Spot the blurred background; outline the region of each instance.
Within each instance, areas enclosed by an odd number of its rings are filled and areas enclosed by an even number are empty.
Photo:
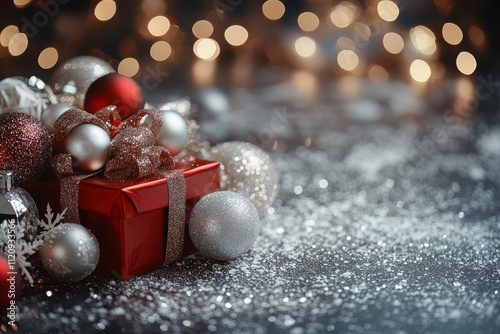
[[[148,98],[158,100],[164,97],[153,92],[161,92],[172,96],[185,94],[211,85],[225,89],[239,87],[250,89],[282,80],[293,80],[306,96],[313,97],[324,83],[347,77],[363,78],[377,84],[395,80],[406,82],[419,91],[427,91],[449,78],[457,84],[459,93],[474,95],[477,79],[488,82],[483,87],[485,93],[497,91],[500,37],[498,20],[499,6],[497,1],[418,0],[397,0],[335,1],[328,0],[282,1],[275,0],[259,1],[229,0],[198,1],[130,0],[99,0],[87,1],[65,0],[6,0],[1,3],[0,36],[0,77],[35,75],[48,82],[57,65],[75,56],[88,55],[104,59],[120,73],[133,78],[149,92]]]

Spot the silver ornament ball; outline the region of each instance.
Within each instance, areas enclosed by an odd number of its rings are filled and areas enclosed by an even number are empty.
[[[31,242],[35,239],[38,233],[38,212],[37,207],[32,197],[27,191],[20,187],[13,186],[14,182],[14,172],[7,170],[0,170],[0,230],[9,231],[10,220],[9,218],[18,217],[15,220],[16,228],[20,228],[23,233],[22,239]]]
[[[226,190],[230,190],[241,194],[248,198],[255,205],[260,216],[264,215],[266,211],[273,203],[277,194],[277,186],[278,178],[273,162],[267,153],[255,145],[245,142],[233,141],[217,145],[211,149],[207,158],[221,162],[221,189]]]
[[[99,256],[99,246],[96,238],[90,231],[81,225],[71,223],[67,223],[58,226],[48,234],[42,246],[41,250],[42,264],[51,276],[61,280],[73,282],[83,279],[92,273],[98,264]]]
[[[200,132],[204,133],[209,139],[215,142],[225,141],[229,137],[231,130],[231,109],[229,99],[226,94],[217,88],[210,87],[200,90],[193,98],[193,102],[197,105],[198,109],[193,118],[197,121],[200,127]]]
[[[229,260],[237,257],[251,249],[258,235],[260,228],[260,221],[254,205],[245,197],[237,193],[229,191],[219,191],[204,196],[193,208],[189,221],[189,233],[191,238],[197,249],[207,257],[218,260]]]
[[[162,118],[162,124],[160,132],[158,135],[156,143],[162,146],[167,148],[172,156],[179,154],[183,150],[187,143],[188,139],[188,128],[185,119],[173,110],[159,110]]]
[[[66,103],[59,103],[53,104],[48,106],[45,110],[43,110],[40,118],[40,122],[48,129],[49,134],[54,134],[58,132],[53,125],[58,118],[65,112],[73,107],[73,105]]]
[[[111,142],[107,133],[101,127],[91,124],[84,124],[74,127],[66,136],[64,142],[64,151],[72,156],[72,166],[77,169],[83,171],[96,171],[105,165],[110,155],[110,146]]]
[[[78,56],[70,59],[62,63],[55,71],[50,81],[50,84],[53,88],[55,93],[63,96],[66,102],[71,101],[68,96],[72,97],[72,103],[78,108],[83,109],[85,95],[90,85],[99,78],[107,74],[115,72],[111,65],[104,61],[98,58],[89,56]]]
[[[24,81],[17,78],[7,78],[0,81],[0,114],[7,111],[12,110],[20,111],[34,117],[39,121],[42,110],[46,107],[47,101],[42,94],[38,93],[27,85]]]

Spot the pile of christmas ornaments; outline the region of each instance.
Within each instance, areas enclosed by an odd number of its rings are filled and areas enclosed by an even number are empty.
[[[205,195],[193,209],[188,226],[191,238],[199,250],[208,257],[221,260],[236,258],[251,248],[258,234],[260,225],[259,216],[264,215],[271,206],[277,194],[277,175],[269,155],[253,144],[242,142],[224,142],[211,147],[210,139],[219,141],[226,138],[229,132],[229,104],[220,93],[208,90],[199,93],[193,99],[199,104],[199,108],[188,99],[173,101],[157,106],[146,103],[142,88],[132,79],[116,73],[110,65],[104,61],[93,57],[83,56],[70,59],[57,68],[48,84],[37,78],[12,77],[0,81],[0,169],[12,171],[15,180],[19,184],[37,179],[49,165],[55,154],[62,153],[71,156],[71,164],[76,173],[100,173],[109,161],[114,137],[120,129],[120,124],[140,114],[142,109],[158,109],[161,115],[161,128],[156,138],[156,145],[166,148],[175,161],[194,161],[195,157],[221,161],[221,191]],[[81,226],[66,222],[51,230],[40,245],[43,263],[48,272],[59,279],[76,280],[86,277],[97,264],[98,256],[98,244],[92,246],[97,252],[87,251],[85,266],[76,259],[68,260],[79,265],[72,269],[67,265],[61,266],[56,257],[58,249],[67,249],[67,245],[88,233],[84,240],[95,241],[90,232]],[[108,131],[91,122],[66,127],[63,132],[56,125],[61,116],[71,110],[97,115],[106,108],[110,110],[108,119],[104,119]],[[140,126],[150,126],[151,120],[147,115],[137,121]],[[200,132],[200,127],[209,137]]]

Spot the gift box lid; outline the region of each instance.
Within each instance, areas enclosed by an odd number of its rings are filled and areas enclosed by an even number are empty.
[[[107,216],[126,219],[136,215],[158,209],[167,207],[169,203],[167,180],[163,178],[154,177],[141,180],[132,180],[120,181],[110,180],[99,176],[84,179],[80,182],[79,189],[79,209],[102,214]],[[192,164],[186,165],[176,164],[176,169],[182,170],[186,181],[186,200],[192,199],[220,188],[219,166],[219,162],[197,159]]]

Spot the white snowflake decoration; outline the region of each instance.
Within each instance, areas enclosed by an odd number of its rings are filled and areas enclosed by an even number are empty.
[[[40,248],[49,232],[62,222],[66,209],[56,215],[55,219],[53,221],[54,215],[48,203],[45,216],[48,222],[38,219],[39,233],[31,242],[24,239],[25,223],[17,224],[15,232],[15,245],[16,263],[20,271],[21,275],[25,276],[29,283],[33,284],[34,280],[27,268],[32,267],[32,265],[27,259],[32,255]],[[7,233],[7,229],[2,228],[0,231],[0,251],[6,253],[9,239]],[[5,220],[2,225],[6,224]]]

